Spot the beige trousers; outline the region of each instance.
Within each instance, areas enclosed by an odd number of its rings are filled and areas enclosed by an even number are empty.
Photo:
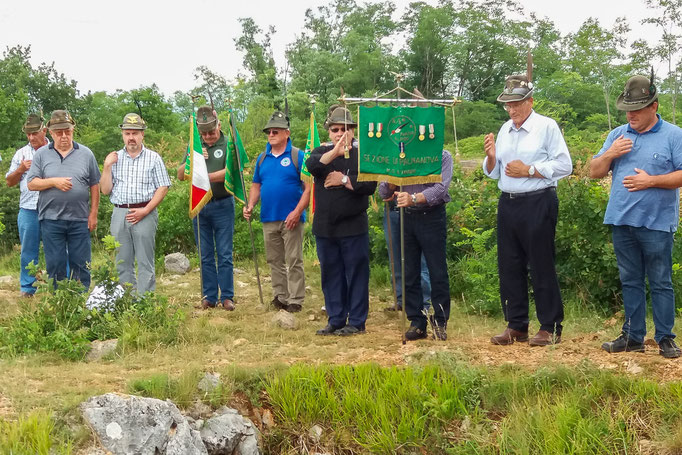
[[[284,221],[262,223],[263,228],[266,258],[271,270],[271,278],[274,297],[279,297],[280,301],[290,304],[303,304],[305,293],[305,278],[303,264],[303,254],[302,245],[304,233],[304,223],[300,223],[292,230],[286,229]]]

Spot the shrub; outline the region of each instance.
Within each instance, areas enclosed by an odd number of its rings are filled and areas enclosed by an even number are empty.
[[[124,295],[107,307],[88,309],[83,287],[78,281],[65,280],[60,282],[57,289],[51,292],[45,289],[42,298],[34,309],[28,303],[24,303],[19,315],[0,323],[0,356],[11,356],[33,352],[55,352],[63,358],[74,360],[81,359],[88,350],[90,341],[120,338],[130,347],[141,347],[151,342],[172,343],[177,337],[178,328],[184,317],[181,312],[170,307],[165,299],[149,293],[143,296],[136,296],[130,287],[126,287]],[[105,238],[104,244],[112,253],[112,260],[93,271],[93,281],[106,289],[109,295],[118,282],[113,259],[113,250],[116,246],[112,236]],[[147,343],[138,343],[139,338],[145,339]]]

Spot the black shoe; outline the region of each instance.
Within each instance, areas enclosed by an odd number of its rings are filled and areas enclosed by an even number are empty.
[[[302,309],[302,305],[294,303],[286,305],[286,308],[285,308],[287,312],[292,313],[300,312]]]
[[[435,324],[432,326],[433,334],[433,338],[437,340],[444,341],[448,340],[447,339],[446,325],[441,325]]]
[[[351,325],[348,325],[344,327],[335,331],[333,335],[344,336],[348,336],[365,333],[365,330]]]
[[[410,341],[412,341],[426,338],[427,336],[425,328],[423,328],[415,326],[410,326],[406,333],[405,334],[405,338]]]
[[[680,357],[681,353],[680,349],[671,337],[664,337],[659,343],[659,354],[666,358],[676,358]]]
[[[644,344],[635,341],[628,337],[630,336],[623,331],[620,336],[614,340],[610,342],[606,342],[602,344],[602,349],[610,353],[625,352],[644,352],[645,348]]]
[[[330,324],[327,324],[327,326],[323,328],[316,331],[316,335],[326,336],[327,335],[331,335],[338,330],[342,328],[343,327],[337,327]]]
[[[398,312],[402,311],[402,306],[397,303],[394,303],[394,304],[384,308],[384,311],[391,312]]]
[[[280,300],[279,297],[276,296],[272,301],[271,303],[276,309],[281,310],[287,310],[288,305]]]

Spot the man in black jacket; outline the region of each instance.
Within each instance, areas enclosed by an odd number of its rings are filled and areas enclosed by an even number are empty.
[[[317,335],[352,335],[364,332],[369,305],[369,245],[367,208],[369,195],[373,194],[377,186],[375,182],[357,182],[358,160],[357,141],[354,141],[354,130],[358,125],[353,121],[349,111],[343,107],[333,106],[325,123],[331,142],[314,149],[306,164],[315,181],[315,214],[313,225],[321,271],[321,282],[328,319],[328,326],[317,331]]]

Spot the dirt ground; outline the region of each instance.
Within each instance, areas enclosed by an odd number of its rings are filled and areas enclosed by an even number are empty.
[[[454,301],[446,343],[429,339],[401,344],[401,313],[383,311],[391,297],[390,289],[372,289],[367,333],[350,337],[316,336],[315,331],[326,324],[322,295],[319,289],[319,269],[309,271],[309,282],[304,310],[296,315],[298,329],[284,330],[271,323],[276,311],[268,303],[271,299],[268,277],[264,276],[262,281],[266,306],[260,306],[255,276],[251,271],[237,270],[235,276],[237,308],[232,312],[217,309],[203,310],[193,308],[199,301],[199,274],[197,270],[183,276],[163,275],[158,277],[158,291],[188,312],[187,327],[179,344],[174,346],[159,346],[151,351],[120,352],[114,358],[92,363],[62,361],[53,357],[35,355],[0,362],[0,418],[36,408],[53,409],[69,409],[92,395],[110,392],[125,392],[130,380],[161,373],[177,376],[187,371],[225,371],[231,369],[267,369],[276,365],[311,364],[349,364],[372,362],[385,366],[404,365],[442,351],[473,365],[497,366],[510,365],[529,371],[544,367],[561,365],[570,367],[586,363],[605,370],[664,382],[682,379],[682,359],[668,360],[661,357],[653,340],[648,340],[646,353],[608,354],[600,349],[601,343],[619,335],[620,318],[601,319],[593,314],[566,318],[562,343],[549,347],[529,347],[526,342],[507,346],[490,345],[490,336],[502,331],[505,325],[502,319],[468,315],[461,310],[461,302]],[[20,302],[12,283],[0,284],[0,302],[3,314],[15,313]],[[538,329],[537,321],[531,323],[531,331]]]

